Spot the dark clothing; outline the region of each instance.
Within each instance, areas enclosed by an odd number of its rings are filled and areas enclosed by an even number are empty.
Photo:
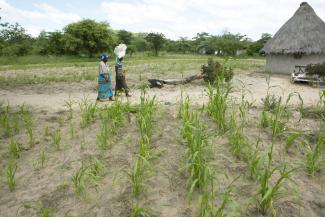
[[[115,95],[117,95],[117,92],[120,91],[124,90],[125,94],[128,95],[129,89],[126,83],[125,76],[122,71],[122,65],[120,62],[115,65],[116,78]]]
[[[164,82],[163,80],[155,79],[148,79],[150,89],[151,88],[156,88],[154,87],[162,88],[164,86]]]

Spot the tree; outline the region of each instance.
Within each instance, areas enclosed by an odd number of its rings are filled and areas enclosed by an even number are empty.
[[[252,42],[249,46],[247,50],[247,54],[251,56],[258,54],[260,54],[261,50],[267,42],[268,41],[272,38],[272,35],[267,33],[263,33],[260,39],[255,42]]]
[[[86,54],[90,56],[109,50],[112,50],[116,43],[116,37],[113,32],[109,27],[108,23],[99,23],[90,19],[86,19],[81,21],[67,25],[64,29],[63,41],[65,45],[65,51],[70,54]]]
[[[150,44],[153,49],[154,49],[155,55],[156,56],[158,56],[158,53],[159,51],[162,47],[165,41],[166,40],[164,35],[161,33],[149,33],[145,38]]]
[[[165,47],[168,52],[183,53],[183,54],[188,53],[194,52],[195,48],[194,43],[193,41],[189,40],[185,37],[181,37],[180,39],[176,41],[172,40],[166,40]]]
[[[32,50],[32,46],[34,41],[32,37],[28,34],[27,34],[25,29],[17,23],[14,24],[4,23],[2,24],[1,25],[0,34],[1,54],[4,55],[16,55],[20,56],[25,55],[31,52]]]
[[[130,45],[132,38],[133,38],[132,33],[125,30],[120,30],[119,32],[118,30],[117,36],[120,43],[123,43],[127,45]]]
[[[147,33],[135,33],[133,36],[131,43],[131,46],[134,46],[136,51],[143,52],[147,50],[148,50],[149,46],[149,44],[145,38],[147,35]]]
[[[63,33],[59,31],[52,32],[48,32],[42,31],[37,38],[35,46],[36,52],[42,55],[52,54],[55,55],[62,55],[65,53],[64,46],[64,42]]]

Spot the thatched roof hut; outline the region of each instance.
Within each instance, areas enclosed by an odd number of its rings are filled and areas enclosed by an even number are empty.
[[[295,65],[306,65],[310,63],[317,63],[325,61],[325,23],[317,15],[311,6],[307,3],[303,2],[295,13],[278,31],[270,41],[268,41],[262,50],[266,55],[266,71],[277,73],[289,73],[293,72]]]

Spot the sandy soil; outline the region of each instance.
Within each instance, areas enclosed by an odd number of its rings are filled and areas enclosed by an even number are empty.
[[[85,97],[89,99],[96,99],[96,82],[82,82],[69,84],[61,83],[57,83],[49,85],[36,85],[21,87],[15,90],[11,89],[0,89],[0,101],[5,102],[9,102],[10,105],[19,105],[24,103],[36,108],[48,110],[48,109],[57,111],[64,109],[66,100],[71,99],[78,101]],[[179,102],[182,90],[186,94],[190,96],[191,100],[196,103],[201,105],[207,102],[208,98],[206,92],[206,88],[201,81],[197,81],[190,84],[183,86],[166,85],[163,89],[152,89],[148,92],[149,96],[156,96],[159,102],[176,104],[175,103]],[[271,93],[286,99],[290,93],[298,92],[304,100],[304,105],[314,105],[319,99],[319,94],[320,88],[316,88],[305,84],[291,84],[288,77],[284,75],[273,75],[270,80]],[[243,87],[248,90],[247,95],[248,98],[257,105],[260,105],[262,97],[266,96],[267,84],[266,79],[267,75],[262,73],[249,72],[238,70],[237,69],[234,81],[234,95],[238,95]],[[134,78],[130,83],[133,98],[128,99],[132,102],[139,102],[140,90],[135,88],[137,84]],[[294,97],[291,102],[294,104],[300,102]]]
[[[100,182],[100,187],[98,191],[92,188],[88,189],[89,193],[87,201],[76,196],[70,179],[74,171],[81,166],[81,161],[89,156],[100,156],[96,144],[96,136],[100,129],[100,122],[97,117],[95,122],[85,129],[78,127],[76,139],[70,139],[65,101],[71,98],[75,103],[75,114],[78,114],[78,102],[85,97],[94,102],[96,98],[96,82],[82,82],[80,83],[57,83],[45,86],[41,85],[23,86],[16,89],[0,88],[0,101],[15,106],[26,104],[32,108],[34,116],[36,141],[36,146],[30,149],[26,143],[27,139],[24,129],[14,136],[24,148],[18,161],[18,167],[16,175],[17,186],[13,193],[9,191],[5,181],[5,176],[1,174],[0,191],[0,216],[8,217],[15,216],[39,216],[40,207],[47,207],[54,210],[55,216],[114,217],[130,215],[132,205],[131,186],[128,175],[132,168],[136,153],[139,134],[134,113],[130,115],[124,126],[112,140],[110,148],[102,157],[105,168],[104,177]],[[150,89],[147,95],[156,97],[160,107],[155,116],[153,143],[156,156],[153,161],[154,173],[149,177],[144,195],[139,200],[139,204],[152,209],[157,216],[167,217],[194,216],[199,200],[195,196],[191,205],[187,201],[187,175],[181,170],[185,149],[180,132],[181,123],[177,116],[178,105],[182,92],[190,97],[193,104],[199,108],[208,101],[206,88],[200,80],[184,86],[166,86],[161,89]],[[233,194],[233,205],[226,210],[234,216],[259,216],[254,205],[253,197],[257,190],[257,184],[246,177],[246,166],[244,162],[233,157],[230,151],[227,137],[216,135],[216,125],[206,114],[202,114],[202,119],[207,126],[211,148],[212,164],[217,172],[217,191],[222,193],[231,180],[241,174],[240,180],[236,182]],[[320,174],[314,178],[308,177],[302,169],[294,174],[295,183],[289,185],[290,196],[275,204],[279,216],[298,216],[325,217],[325,174]],[[244,86],[249,92],[246,97],[255,104],[249,112],[249,123],[245,131],[252,143],[256,142],[258,137],[262,139],[261,151],[267,151],[270,144],[270,132],[258,127],[261,104],[261,98],[265,96],[267,87],[266,74],[236,70],[235,75],[233,96],[238,96]],[[290,93],[298,92],[302,97],[306,106],[316,105],[319,99],[320,87],[311,87],[305,84],[290,84],[288,76],[274,75],[271,79],[271,92],[286,99]],[[276,162],[288,162],[292,166],[300,166],[305,155],[297,150],[287,155],[283,153],[284,141],[279,138],[276,148]],[[300,129],[314,134],[319,125],[317,120],[304,118],[300,123],[297,118],[292,118],[288,124],[290,129]],[[57,152],[51,143],[49,136],[44,135],[44,130],[47,126],[51,134],[61,128],[63,149]],[[8,159],[7,146],[9,139],[0,134],[0,167],[4,168]],[[138,103],[140,99],[140,91],[137,87],[136,78],[131,78],[129,82],[133,95],[129,100],[133,103]],[[33,164],[41,150],[46,150],[45,168],[34,169]],[[81,117],[75,117],[74,123],[77,127]],[[290,104],[295,105],[300,102],[295,97]],[[293,117],[300,116],[293,110]],[[112,103],[104,102],[100,106]]]

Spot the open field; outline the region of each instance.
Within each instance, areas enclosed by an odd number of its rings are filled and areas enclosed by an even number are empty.
[[[166,86],[161,89],[146,89],[145,95],[142,87],[148,78],[180,78],[199,73],[201,65],[208,61],[205,56],[177,55],[158,58],[136,57],[126,61],[128,71],[127,80],[133,96],[127,99],[122,96],[115,102],[96,103],[97,62],[74,62],[0,66],[0,99],[2,103],[0,111],[0,216],[86,216],[161,216],[165,217],[194,216],[273,216],[298,216],[325,217],[325,144],[324,129],[325,99],[320,96],[321,87],[314,87],[304,84],[291,84],[287,75],[272,75],[267,83],[268,74],[262,73],[265,59],[232,59],[228,61],[234,68],[235,75],[230,85],[222,84],[212,90],[202,81],[196,81],[186,85]]]

